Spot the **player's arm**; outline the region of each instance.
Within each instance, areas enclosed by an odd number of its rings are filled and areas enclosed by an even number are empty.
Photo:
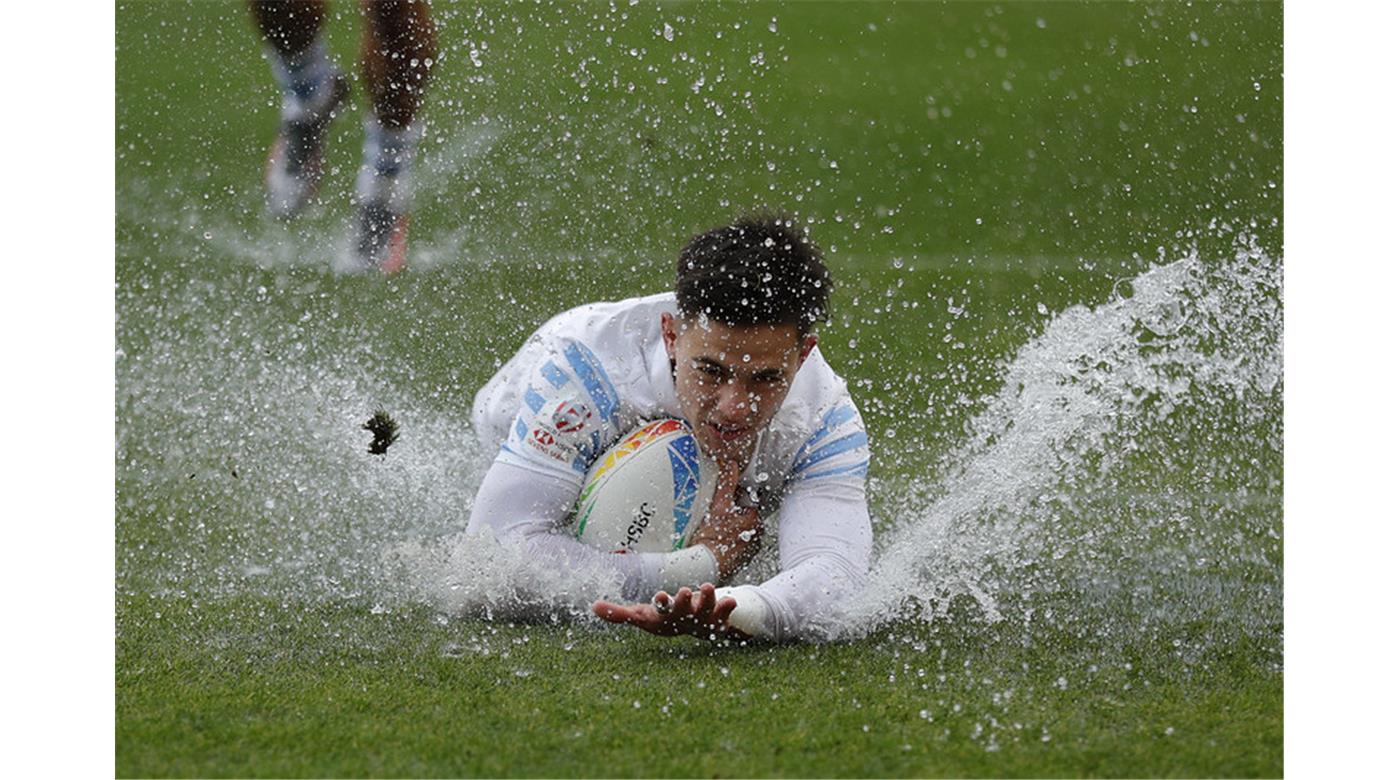
[[[873,535],[863,490],[850,485],[813,486],[796,491],[785,499],[779,518],[780,573],[761,584],[718,589],[719,597],[737,600],[728,623],[744,632],[777,641],[832,638],[841,626],[844,604],[864,587],[867,579]]]
[[[708,639],[748,640],[752,637],[777,641],[833,638],[841,625],[842,603],[860,590],[866,582],[872,535],[862,488],[848,484],[815,486],[799,490],[784,502],[779,523],[781,573],[760,585],[717,588],[708,581],[698,589],[680,588],[674,595],[664,590],[655,594],[649,603],[622,604],[600,601],[592,605],[595,615],[610,622],[627,624],[663,636],[686,634]]]
[[[488,527],[499,540],[522,545],[541,566],[567,571],[609,571],[615,574],[625,598],[644,599],[658,589],[674,589],[684,584],[715,578],[715,560],[705,548],[694,548],[668,553],[606,553],[588,546],[561,529],[577,498],[580,485],[574,480],[536,471],[498,459],[488,471],[477,494],[468,528],[475,533]]]
[[[562,532],[562,527],[574,505],[590,462],[616,437],[619,415],[617,395],[596,357],[579,342],[566,342],[531,374],[517,414],[496,459],[483,479],[473,507],[469,530],[490,529],[498,539],[522,545],[539,564],[571,571],[602,568],[617,574],[624,597],[642,599],[659,589],[670,589],[716,577],[715,558],[704,548],[689,548],[677,552],[612,554],[599,551]]]
[[[728,617],[737,604],[735,599],[718,597],[713,583],[703,576],[695,581],[704,583],[698,588],[680,587],[673,596],[665,590],[658,591],[649,603],[622,604],[601,600],[594,603],[593,610],[598,617],[609,622],[628,624],[657,635],[668,636],[687,634],[709,639],[746,640],[749,634],[730,625]],[[707,548],[715,559],[720,581],[729,579],[737,569],[752,558],[760,544],[762,527],[756,507],[741,506],[737,500],[741,468],[736,462],[723,465],[707,515],[688,549]]]
[[[707,638],[743,639],[753,637],[774,640],[830,638],[840,628],[842,604],[865,586],[873,538],[864,484],[869,462],[868,442],[862,421],[848,398],[824,415],[821,425],[795,457],[779,514],[778,544],[782,572],[760,585],[717,588],[711,598],[703,588],[686,599],[661,591],[647,604],[621,605],[599,602],[594,605],[595,615],[612,622],[625,623],[662,635],[685,633]]]
[[[734,598],[737,602],[728,623],[750,634],[776,640],[828,638],[839,628],[842,605],[865,586],[873,538],[865,488],[869,459],[868,438],[859,414],[849,399],[845,397],[824,414],[818,428],[794,457],[779,514],[778,538],[781,573],[761,584],[718,589],[719,598]]]

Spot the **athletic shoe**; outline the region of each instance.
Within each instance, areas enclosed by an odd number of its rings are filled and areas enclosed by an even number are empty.
[[[287,219],[300,213],[315,196],[323,173],[323,152],[330,123],[349,96],[350,87],[345,77],[337,71],[313,100],[302,102],[289,95],[284,98],[281,123],[278,134],[270,150],[265,173],[268,211],[275,216]]]
[[[403,269],[407,261],[407,236],[409,224],[409,215],[405,213],[395,213],[379,202],[361,204],[359,208],[359,220],[356,247],[357,254],[367,268],[377,268],[385,274],[393,274]]]

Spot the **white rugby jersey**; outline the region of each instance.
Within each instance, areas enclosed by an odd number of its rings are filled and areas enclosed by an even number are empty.
[[[593,459],[641,422],[664,417],[683,418],[661,332],[661,314],[677,312],[673,292],[621,301],[589,304],[561,313],[544,324],[477,394],[472,415],[477,434],[485,446],[501,448],[479,491],[469,528],[491,527],[500,538],[516,537],[560,565],[587,562],[611,567],[620,575],[624,597],[647,601],[656,590],[698,585],[717,578],[714,558],[702,545],[671,553],[611,554],[595,550],[560,532]],[[869,462],[868,435],[843,382],[815,348],[800,368],[781,407],[757,438],[754,454],[740,481],[770,525],[765,545],[777,542],[780,573],[764,582],[719,589],[739,602],[730,622],[748,633],[777,639],[825,636],[837,605],[864,583],[869,564],[871,531],[864,484]]]

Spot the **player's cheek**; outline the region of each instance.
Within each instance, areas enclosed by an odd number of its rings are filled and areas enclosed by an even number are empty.
[[[753,411],[761,416],[766,416],[771,411],[772,403],[772,394],[765,385],[758,385],[749,392],[750,406]]]
[[[680,399],[686,412],[694,418],[692,422],[698,426],[713,406],[713,400],[703,387],[691,385],[686,388],[685,394]]]

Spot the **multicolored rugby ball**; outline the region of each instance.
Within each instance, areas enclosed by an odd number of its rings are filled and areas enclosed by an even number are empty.
[[[608,552],[668,552],[685,548],[708,510],[718,477],[717,468],[702,453],[688,424],[675,418],[649,422],[629,433],[597,459],[587,473],[574,515],[573,534],[589,545]]]

